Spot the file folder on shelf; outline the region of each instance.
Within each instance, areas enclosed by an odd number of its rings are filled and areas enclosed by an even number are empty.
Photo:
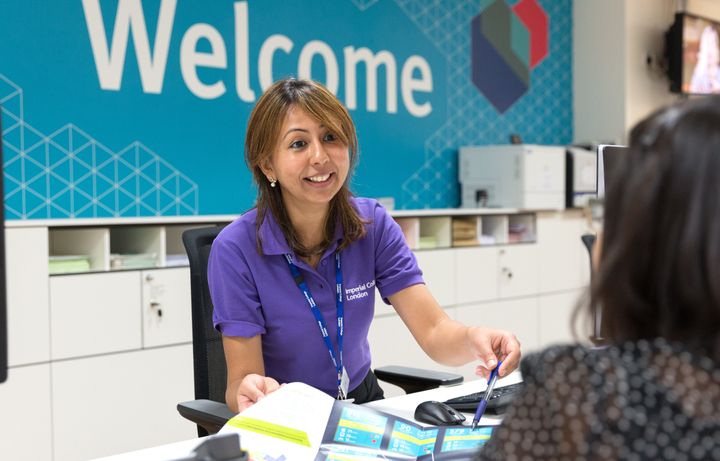
[[[51,255],[49,258],[49,273],[52,274],[83,272],[89,271],[91,267],[90,262],[90,257],[85,255]]]

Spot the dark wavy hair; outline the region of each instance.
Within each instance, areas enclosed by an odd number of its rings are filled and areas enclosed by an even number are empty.
[[[298,256],[304,257],[321,253],[330,245],[337,221],[342,224],[344,234],[339,250],[365,235],[365,223],[360,217],[350,201],[351,194],[349,184],[358,156],[358,144],[355,127],[348,111],[328,89],[316,81],[288,78],[276,82],[265,91],[256,104],[249,118],[246,134],[245,149],[246,162],[251,171],[258,187],[257,208],[258,212],[256,226],[258,231],[267,213],[272,212],[291,248]],[[350,170],[347,178],[340,190],[331,201],[328,215],[325,224],[322,242],[317,247],[307,248],[298,239],[284,205],[282,198],[282,184],[271,188],[261,168],[269,159],[279,143],[282,127],[289,110],[295,107],[301,109],[328,128],[348,149],[350,160]],[[262,254],[262,243],[258,232],[258,251]]]
[[[636,125],[630,133],[629,151],[621,160],[606,189],[603,239],[599,266],[594,278],[590,299],[603,309],[603,333],[614,342],[661,337],[680,342],[715,359],[720,360],[720,96],[685,101],[657,111]]]

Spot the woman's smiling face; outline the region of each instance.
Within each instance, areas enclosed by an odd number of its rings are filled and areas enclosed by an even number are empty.
[[[288,112],[280,132],[280,137],[270,160],[269,168],[264,169],[267,177],[277,180],[282,189],[284,205],[298,212],[308,211],[316,207],[326,207],[341,188],[347,179],[350,163],[348,146],[327,128],[300,108],[293,107]]]

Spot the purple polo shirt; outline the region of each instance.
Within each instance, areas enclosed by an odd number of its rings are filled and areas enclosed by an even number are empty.
[[[209,258],[208,278],[214,309],[213,315],[215,327],[225,336],[253,337],[261,334],[265,373],[281,383],[299,381],[309,384],[335,397],[337,393],[337,375],[317,324],[305,298],[292,277],[284,255],[291,251],[272,213],[267,215],[259,231],[263,244],[264,255],[258,253],[256,243],[256,226],[257,210],[253,209],[232,222],[215,239]],[[405,288],[423,282],[422,274],[400,228],[383,207],[373,199],[353,198],[352,202],[363,220],[368,221],[366,236],[350,245],[341,252],[345,303],[343,363],[349,374],[351,391],[360,384],[370,369],[371,359],[367,335],[374,313],[375,285],[384,299]],[[337,356],[337,322],[335,274],[335,242],[323,255],[316,270],[297,257],[293,257],[322,313]],[[342,232],[339,225],[335,235],[340,239]]]

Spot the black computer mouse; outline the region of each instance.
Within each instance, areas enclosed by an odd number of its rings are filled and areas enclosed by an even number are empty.
[[[438,426],[459,425],[466,419],[464,415],[443,402],[435,401],[425,401],[418,405],[414,414],[414,418],[418,421]]]

